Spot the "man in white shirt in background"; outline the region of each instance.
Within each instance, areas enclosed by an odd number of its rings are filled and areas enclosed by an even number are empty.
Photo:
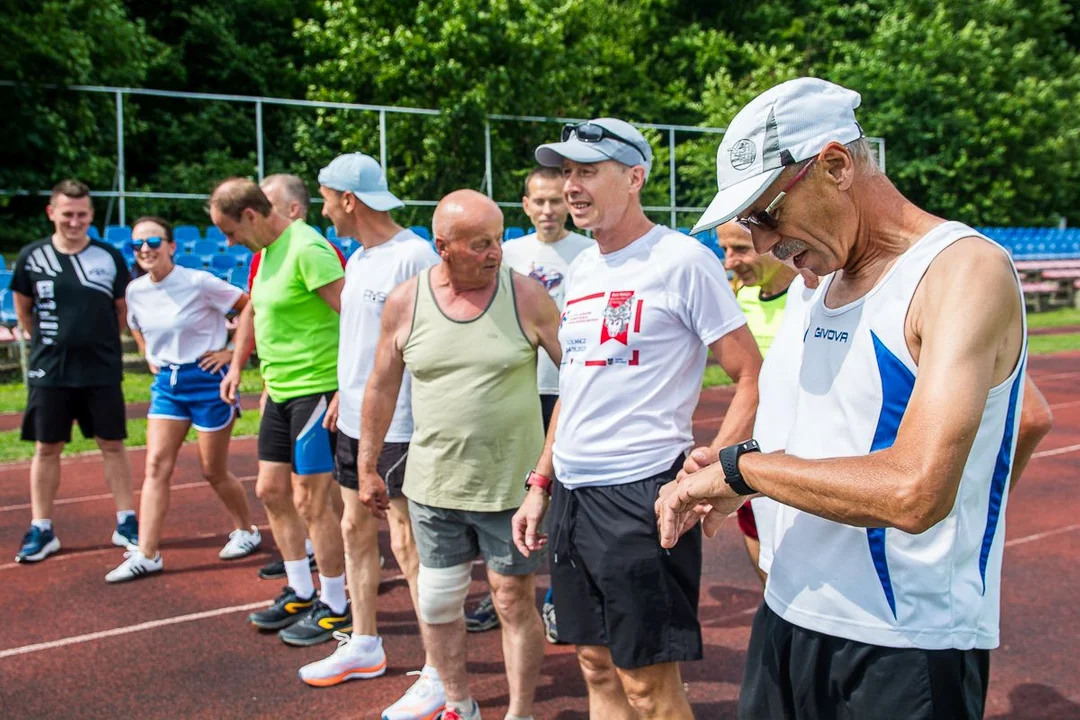
[[[335,473],[345,505],[341,525],[346,554],[346,575],[352,603],[353,632],[331,656],[301,668],[299,677],[310,686],[327,687],[352,678],[372,678],[386,671],[386,656],[375,620],[380,573],[378,540],[379,518],[388,517],[392,548],[415,603],[418,560],[405,497],[400,493],[413,425],[410,403],[410,377],[405,374],[379,462],[379,474],[386,484],[374,491],[384,502],[377,503],[381,510],[376,516],[360,499],[356,462],[363,394],[373,366],[385,299],[394,287],[440,261],[428,242],[394,222],[389,212],[404,204],[389,192],[383,170],[374,159],[358,152],[339,156],[319,172],[320,193],[324,200],[323,215],[331,219],[339,236],[355,238],[363,247],[348,259],[342,302],[338,364],[338,392],[328,409],[324,423],[331,432],[336,431]],[[431,700],[441,706],[442,696]]]
[[[544,285],[559,309],[563,309],[570,265],[580,252],[594,245],[595,241],[577,233],[570,232],[565,226],[569,211],[563,196],[563,181],[561,168],[538,166],[529,173],[524,182],[523,210],[533,223],[536,231],[519,239],[505,243],[503,247],[503,263],[517,272],[535,279]],[[544,429],[546,433],[559,392],[559,370],[541,347],[538,351],[537,382],[540,395]],[[481,632],[498,626],[498,619],[490,594],[466,617],[466,627],[471,632]],[[547,639],[554,644],[558,642],[553,592],[550,586],[544,601],[542,614]]]

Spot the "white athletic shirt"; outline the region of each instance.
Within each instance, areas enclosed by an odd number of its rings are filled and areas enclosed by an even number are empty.
[[[913,535],[898,530],[851,527],[780,505],[774,551],[764,598],[771,608],[789,622],[814,631],[879,646],[933,649],[992,649],[998,645],[1000,577],[1005,530],[1005,510],[1019,419],[1027,341],[1016,367],[1005,381],[990,390],[950,515],[924,533]],[[785,446],[788,454],[808,459],[859,456],[892,446],[919,370],[906,347],[904,324],[910,301],[928,266],[942,250],[961,238],[981,235],[961,223],[947,222],[934,228],[903,254],[866,296],[837,309],[823,305],[831,279],[824,280],[807,313],[794,423]],[[1017,278],[1017,298],[1023,307]]]
[[[341,432],[354,439],[359,439],[363,395],[372,370],[381,329],[381,317],[387,296],[398,285],[419,273],[423,269],[439,263],[439,258],[428,242],[409,230],[402,230],[385,243],[370,249],[358,249],[346,263],[344,287],[342,291],[338,369],[339,415],[337,425]],[[394,415],[385,438],[385,442],[408,442],[412,436],[413,424],[411,409],[411,375],[406,371],[403,376]]]
[[[605,255],[595,245],[582,252],[572,265],[559,334],[563,355],[560,371],[561,406],[554,448],[555,474],[566,487],[617,485],[647,478],[671,467],[677,457],[692,446],[692,414],[698,401],[709,344],[746,323],[719,260],[697,240],[659,225],[626,247]]]
[[[591,239],[573,232],[555,243],[544,243],[535,233],[504,243],[503,248],[503,263],[517,272],[535,279],[543,284],[560,310],[564,307],[566,286],[570,265],[580,252],[596,243]],[[537,348],[537,381],[539,393],[543,395],[556,395],[559,390],[558,369],[543,348]]]
[[[145,339],[147,361],[157,366],[190,364],[196,362],[205,352],[224,349],[227,341],[226,315],[244,292],[206,271],[175,265],[168,275],[159,282],[154,282],[148,273],[136,279],[126,287],[127,319],[129,327],[140,332]]]
[[[802,357],[802,339],[806,313],[817,289],[807,288],[802,275],[797,275],[789,287],[781,324],[763,361],[758,380],[759,400],[753,433],[763,452],[773,452],[785,449],[794,414],[798,388],[799,370]],[[777,502],[765,496],[754,497],[751,502],[760,543],[759,566],[766,574],[770,570],[777,517]]]

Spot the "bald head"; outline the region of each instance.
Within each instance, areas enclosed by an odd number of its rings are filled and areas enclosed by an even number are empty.
[[[432,227],[435,237],[448,241],[476,236],[486,236],[495,233],[501,237],[503,222],[502,211],[492,199],[477,191],[465,189],[451,192],[440,201],[433,214]]]

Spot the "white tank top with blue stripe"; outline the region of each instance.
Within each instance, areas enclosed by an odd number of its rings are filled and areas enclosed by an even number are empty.
[[[1000,584],[1008,488],[1020,415],[1027,340],[1020,361],[1005,381],[991,389],[951,512],[945,519],[924,533],[913,535],[894,529],[852,527],[781,505],[765,598],[771,609],[788,621],[803,628],[874,645],[931,649],[995,648],[998,644]],[[960,238],[982,235],[962,223],[946,222],[934,228],[905,252],[867,295],[834,310],[823,304],[832,278],[825,281],[805,316],[803,356],[793,424],[786,446],[786,453],[807,459],[860,456],[892,446],[919,371],[905,341],[904,325],[910,302],[930,263],[947,247]],[[1017,277],[1017,300],[1023,305]]]

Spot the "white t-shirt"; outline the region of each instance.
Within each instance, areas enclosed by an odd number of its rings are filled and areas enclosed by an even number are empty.
[[[698,241],[663,226],[658,226],[619,251],[602,255],[596,245],[583,251],[572,265],[559,335],[563,356],[560,371],[561,408],[554,447],[555,474],[566,487],[616,485],[647,478],[671,467],[677,457],[693,445],[692,414],[698,401],[709,344],[746,323],[719,260]]]
[[[543,284],[560,310],[563,309],[570,265],[580,252],[596,244],[592,239],[573,233],[554,243],[545,243],[534,233],[503,244],[503,263],[519,273],[534,278]],[[538,348],[537,379],[539,393],[543,395],[556,395],[559,390],[558,369],[543,348]]]
[[[803,340],[807,311],[816,291],[806,287],[803,276],[797,275],[788,289],[786,303],[780,325],[764,358],[758,380],[759,400],[753,433],[763,452],[775,452],[785,448],[794,417],[797,400],[799,372],[802,358]],[[770,572],[776,528],[778,502],[761,495],[751,501],[760,542],[759,567],[766,573]]]
[[[387,296],[398,285],[419,273],[422,269],[438,264],[440,260],[429,243],[410,230],[402,230],[385,243],[370,249],[359,248],[348,260],[345,271],[345,282],[341,297],[340,335],[338,365],[339,409],[338,428],[350,438],[359,438],[363,397],[368,378],[372,371],[381,328],[381,317]],[[413,424],[411,409],[411,377],[406,370],[403,377],[394,415],[385,438],[385,442],[408,442],[412,436]]]
[[[206,352],[224,349],[227,341],[225,316],[243,294],[242,290],[205,271],[176,265],[161,282],[154,282],[148,273],[130,282],[126,290],[127,316],[128,325],[142,334],[145,340],[147,361],[157,366],[190,364],[197,361]]]

